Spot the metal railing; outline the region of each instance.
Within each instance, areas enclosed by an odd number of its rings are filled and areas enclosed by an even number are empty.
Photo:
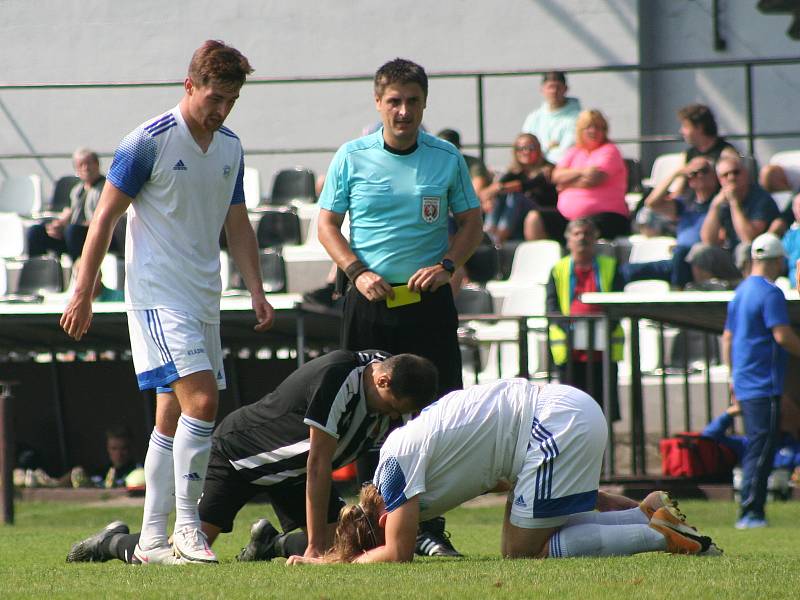
[[[800,57],[782,57],[778,58],[768,58],[660,63],[655,65],[621,64],[592,67],[560,67],[567,75],[632,72],[637,74],[670,71],[730,69],[734,68],[742,70],[744,77],[743,91],[745,99],[744,113],[745,121],[743,130],[724,132],[728,139],[747,140],[747,153],[753,156],[756,139],[788,138],[800,137],[800,129],[784,129],[779,131],[759,132],[755,130],[755,101],[753,78],[754,69],[773,66],[800,65]],[[508,148],[509,142],[498,143],[487,140],[485,99],[484,94],[486,82],[490,79],[540,76],[547,70],[513,70],[509,71],[468,71],[429,73],[429,79],[470,79],[474,81],[476,100],[476,120],[478,136],[478,144],[465,144],[465,148],[478,151],[481,159],[485,159],[486,150],[493,148]],[[61,90],[69,92],[91,89],[150,88],[178,87],[183,85],[183,80],[168,81],[59,83],[0,83],[0,92],[11,90]],[[373,74],[283,78],[251,78],[247,85],[269,85],[324,84],[342,82],[372,81]],[[250,147],[245,150],[248,155],[316,154],[336,152],[336,147],[304,146],[266,148]],[[615,138],[615,142],[622,144],[637,144],[641,145],[682,141],[678,135],[670,134],[650,134],[627,138]],[[32,152],[25,153],[12,153],[0,154],[0,160],[33,159],[39,160],[71,158],[71,151]],[[113,151],[106,150],[98,152],[103,157],[113,156]],[[787,122],[796,127],[799,122],[795,119],[787,118]]]
[[[477,351],[480,345],[512,343],[518,347],[518,370],[513,374],[502,373],[502,358],[497,356],[498,377],[510,376],[551,381],[559,379],[558,369],[554,365],[550,351],[550,324],[556,324],[566,332],[567,361],[560,373],[563,377],[562,383],[574,383],[575,358],[574,354],[576,325],[586,323],[587,337],[581,349],[602,347],[602,393],[594,396],[602,406],[608,422],[608,444],[603,463],[603,478],[609,481],[620,475],[618,459],[618,432],[612,419],[616,405],[621,409],[623,400],[619,386],[613,390],[611,351],[611,323],[606,315],[584,315],[566,316],[556,313],[524,315],[481,314],[477,315],[462,314],[460,320],[461,324],[507,322],[516,323],[516,336],[481,336],[468,327],[462,327],[459,337],[461,345],[473,350],[473,366],[477,384],[479,371],[483,371]],[[630,460],[626,475],[635,476],[652,476],[657,474],[648,472],[646,455],[647,439],[643,377],[657,380],[659,398],[658,405],[662,438],[670,437],[670,408],[682,411],[682,431],[690,431],[699,424],[692,421],[691,408],[697,400],[692,393],[690,376],[702,373],[702,398],[705,420],[704,426],[713,419],[713,396],[711,369],[716,354],[713,335],[707,332],[698,332],[702,337],[702,351],[697,361],[690,361],[690,340],[688,334],[680,338],[678,352],[681,361],[676,365],[666,357],[664,323],[658,323],[658,358],[656,367],[646,373],[642,371],[640,357],[639,319],[630,319],[629,360],[630,369],[627,436],[630,444]],[[530,351],[528,337],[532,331],[546,341],[544,368],[531,373],[529,367]],[[593,365],[599,352],[586,352],[587,363],[585,387],[586,391],[596,390]],[[671,405],[667,391],[669,381],[681,383],[681,398],[678,406]],[[544,328],[529,325],[532,319],[547,320]],[[596,326],[601,323],[604,338],[596,341]],[[698,361],[703,368],[694,367]],[[694,330],[680,329],[685,333]]]

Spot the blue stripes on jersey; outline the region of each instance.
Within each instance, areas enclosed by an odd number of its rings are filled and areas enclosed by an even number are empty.
[[[545,518],[562,516],[580,513],[594,510],[597,499],[597,490],[586,491],[558,498],[539,499],[534,503],[533,518]]]
[[[140,390],[152,389],[169,384],[179,378],[174,362],[170,362],[154,369],[137,374],[137,382]]]
[[[115,153],[113,161],[106,178],[117,188],[131,198],[135,198],[143,186],[150,178],[158,150],[157,143],[152,134],[143,128],[137,128],[122,140]]]
[[[226,127],[225,126],[221,126],[217,131],[222,134],[235,139],[239,139],[237,135],[232,131]]]
[[[177,123],[173,121],[173,122],[164,125],[150,132],[151,136],[155,137],[174,127],[177,127]]]
[[[392,456],[383,461],[383,469],[377,476],[377,487],[385,503],[387,511],[390,512],[407,502],[407,498],[404,493],[406,485],[406,478],[396,458]]]
[[[142,128],[150,133],[152,133],[166,125],[177,122],[172,112],[168,112],[152,121],[148,124]]]
[[[542,499],[549,499],[552,494],[553,465],[554,459],[558,456],[559,452],[553,436],[542,424],[537,418],[533,418],[532,437],[540,443],[540,449],[544,455],[544,460],[537,470],[535,488],[535,505],[538,506],[538,501]]]
[[[243,187],[244,165],[244,157],[242,151],[239,169],[230,204],[232,205],[237,204],[241,204],[245,202],[244,190]],[[236,137],[235,135],[231,137]]]

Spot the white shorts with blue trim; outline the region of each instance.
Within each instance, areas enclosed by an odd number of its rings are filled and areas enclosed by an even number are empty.
[[[214,373],[218,389],[225,389],[226,385],[220,337],[219,324],[211,324],[203,322],[182,311],[160,308],[159,309],[131,310],[127,312],[132,354],[138,383],[140,390],[156,388],[158,392],[170,392],[169,383],[196,372],[208,370]]]
[[[510,523],[515,526],[528,529],[556,527],[562,525],[570,515],[590,511],[595,508],[603,455],[608,435],[606,420],[597,402],[586,393],[568,386],[556,385],[544,387],[538,397],[526,456],[514,488],[509,495],[511,506]]]

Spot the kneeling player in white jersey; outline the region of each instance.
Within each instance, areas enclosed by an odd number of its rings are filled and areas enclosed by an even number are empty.
[[[125,294],[133,359],[140,389],[157,389],[156,421],[145,461],[146,496],[142,532],[135,554],[143,562],[173,562],[173,552],[186,562],[217,563],[201,528],[197,505],[206,473],[218,403],[218,390],[225,387],[219,327],[220,281],[219,235],[224,224],[230,252],[247,284],[256,318],[255,330],[262,331],[270,327],[274,313],[263,292],[256,239],[244,204],[243,180],[244,166],[242,146],[235,133],[223,126],[252,67],[240,51],[210,39],[194,52],[184,84],[185,93],[177,107],[135,128],[119,145],[89,229],[75,291],[60,321],[66,333],[78,340],[87,333],[92,317],[92,293],[99,268],[119,217],[128,210],[125,258]],[[173,507],[177,510],[172,546],[167,540],[167,518]]]
[[[503,525],[501,554],[510,558],[530,558],[627,555],[652,551],[712,555],[721,553],[709,538],[688,525],[667,495],[659,491],[627,509],[599,512],[594,509],[624,504],[598,490],[602,456],[606,446],[607,424],[598,404],[584,392],[564,385],[536,385],[522,379],[509,379],[451,393],[422,412],[418,418],[392,433],[383,446],[373,484],[364,488],[358,505],[343,509],[333,549],[320,561],[292,556],[290,563],[325,562],[401,562],[413,560],[417,523],[443,513],[488,491],[510,489]]]

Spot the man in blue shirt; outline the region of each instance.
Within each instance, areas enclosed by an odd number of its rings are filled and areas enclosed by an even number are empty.
[[[716,173],[722,188],[712,201],[700,231],[701,243],[694,245],[685,260],[691,264],[693,280],[700,282],[716,277],[732,283],[737,281],[744,275],[738,270],[734,257],[739,243],[749,243],[766,230],[779,213],[777,206],[771,196],[757,184],[751,182],[750,175],[744,163],[738,158],[731,158],[723,155],[716,164]]]
[[[729,306],[723,337],[723,356],[731,369],[733,394],[741,407],[746,433],[749,443],[742,458],[743,478],[742,482],[740,516],[736,524],[736,529],[746,529],[766,526],[764,510],[768,479],[777,442],[780,419],[780,400],[783,390],[787,351],[800,357],[800,340],[790,326],[784,293],[773,283],[783,270],[784,252],[780,240],[772,233],[764,233],[754,240],[751,249],[753,263],[751,275],[740,284]]]
[[[732,253],[738,243],[751,241],[767,230],[772,221],[780,215],[773,198],[757,184],[750,184],[750,174],[740,159],[722,157],[716,165],[716,172],[721,185],[721,190],[713,200],[700,232],[701,239],[706,244],[722,247]]]
[[[456,268],[463,266],[482,239],[482,221],[479,206],[464,159],[455,146],[420,130],[429,86],[423,67],[399,58],[380,66],[374,78],[374,98],[383,125],[375,132],[344,144],[337,152],[329,168],[320,198],[319,240],[350,282],[345,298],[341,346],[348,350],[374,346],[392,353],[413,353],[431,360],[439,371],[439,394],[462,388],[460,352],[457,337],[458,317],[449,283]],[[448,211],[453,213],[458,229],[448,237]],[[350,222],[350,241],[346,240],[340,229],[347,214]]]
[[[628,263],[622,266],[622,273],[625,283],[645,279],[656,279],[668,281],[676,288],[682,288],[693,279],[690,266],[685,259],[692,246],[700,241],[700,232],[711,202],[720,188],[712,163],[705,157],[699,155],[670,177],[660,182],[645,200],[645,207],[657,215],[677,223],[676,246],[671,259],[639,263]],[[689,189],[678,195],[671,194],[669,188],[678,177],[686,177]]]

